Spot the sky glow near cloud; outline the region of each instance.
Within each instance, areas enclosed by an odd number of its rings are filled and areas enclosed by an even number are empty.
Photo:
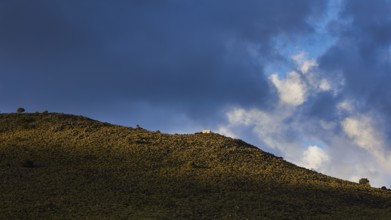
[[[148,129],[174,133],[190,133],[205,129],[211,129],[226,135],[240,138],[297,164],[334,176],[355,181],[362,177],[368,177],[373,185],[391,187],[391,119],[390,61],[391,35],[391,0],[330,0],[324,1],[302,0],[288,1],[284,0],[212,1],[107,1],[93,0],[43,1],[14,0],[0,2],[0,108],[0,112],[12,112],[21,105],[31,112],[45,110],[81,114],[103,121],[130,126],[138,124]]]
[[[277,74],[272,74],[270,78],[273,84],[277,89],[279,94],[280,100],[285,103],[295,106],[301,105],[305,100],[307,95],[307,90],[306,85],[302,82],[301,77],[298,73],[293,71],[293,72],[288,73],[286,79],[282,80],[279,79]]]
[[[278,74],[273,74],[268,78],[278,91],[280,101],[274,109],[267,111],[259,109],[245,109],[236,107],[227,113],[228,123],[220,127],[218,131],[223,134],[234,137],[245,127],[250,127],[253,133],[264,146],[273,149],[288,160],[301,166],[338,177],[356,181],[359,176],[367,176],[377,185],[388,184],[388,180],[381,173],[391,173],[390,158],[390,150],[387,150],[384,136],[370,113],[362,113],[356,110],[351,101],[345,100],[335,104],[336,119],[330,121],[320,120],[312,120],[303,115],[303,108],[306,108],[305,103],[317,98],[318,94],[329,93],[331,97],[339,97],[338,86],[332,85],[328,80],[320,78],[315,59],[305,59],[305,53],[301,52],[291,57],[297,64],[297,68],[286,74],[284,79],[280,79]],[[351,158],[341,161],[341,157],[332,156],[342,153]],[[311,141],[315,143],[322,142],[322,147],[315,145],[307,145]],[[365,158],[364,154],[368,154],[369,158]],[[314,134],[315,129],[319,132]],[[361,152],[358,148],[365,150]],[[341,146],[346,147],[341,150]]]
[[[323,149],[317,146],[309,146],[303,153],[303,157],[301,165],[304,167],[311,169],[319,170],[320,169],[324,166],[323,164],[327,163],[329,160],[329,156],[325,153]]]

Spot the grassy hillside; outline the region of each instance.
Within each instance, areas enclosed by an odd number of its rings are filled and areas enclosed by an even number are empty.
[[[330,177],[296,166],[246,143],[240,140],[228,138],[217,134],[170,135],[145,130],[128,128],[95,121],[84,117],[61,114],[0,114],[0,218],[5,219],[151,219],[328,219],[391,219],[391,191],[381,190]]]

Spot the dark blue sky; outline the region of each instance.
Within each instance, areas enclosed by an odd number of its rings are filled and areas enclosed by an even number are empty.
[[[32,112],[44,110],[84,115],[96,119],[129,126],[138,124],[148,129],[184,133],[209,128],[223,134],[242,138],[300,165],[351,180],[364,176],[373,179],[374,184],[391,184],[391,149],[388,144],[391,138],[391,89],[391,1],[335,0],[323,1],[301,0],[290,1],[284,0],[224,0],[185,0],[149,1],[141,0],[119,1],[87,0],[83,1],[69,0],[14,0],[0,2],[0,112],[12,112],[21,106]]]

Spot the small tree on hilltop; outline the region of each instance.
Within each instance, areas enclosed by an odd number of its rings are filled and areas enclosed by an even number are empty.
[[[366,178],[362,178],[359,180],[359,184],[364,185],[370,186],[370,181]]]
[[[17,113],[24,113],[25,111],[25,109],[21,107],[17,109]]]

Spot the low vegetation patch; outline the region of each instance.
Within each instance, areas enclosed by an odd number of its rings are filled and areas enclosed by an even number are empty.
[[[242,141],[215,134],[200,134],[172,135],[148,131],[140,127],[133,129],[92,120],[85,117],[45,112],[30,114],[0,114],[0,213],[4,219],[195,219],[391,219],[391,192],[386,189],[377,189],[370,186],[337,179],[296,166]]]

